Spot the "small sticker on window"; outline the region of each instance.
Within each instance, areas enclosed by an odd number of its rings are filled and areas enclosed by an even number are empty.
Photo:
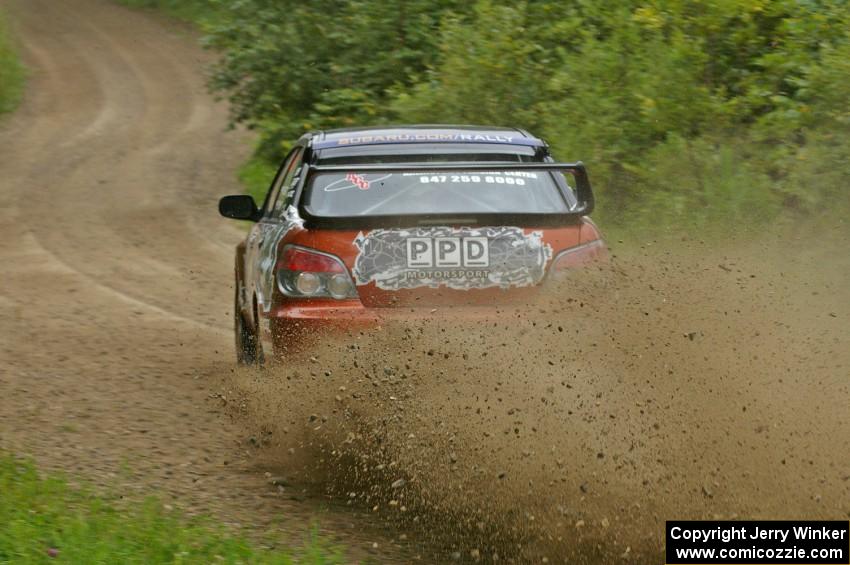
[[[369,190],[374,183],[383,181],[391,177],[393,174],[385,174],[376,178],[369,179],[367,174],[347,173],[344,177],[330,184],[324,188],[324,192],[335,192],[355,188],[365,191]]]

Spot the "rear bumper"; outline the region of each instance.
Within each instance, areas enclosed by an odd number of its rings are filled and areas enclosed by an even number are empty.
[[[351,301],[291,304],[274,308],[268,315],[269,336],[277,356],[302,352],[313,345],[324,336],[350,333],[397,322],[405,322],[436,319],[462,322],[467,321],[478,321],[503,317],[509,312],[513,313],[515,308],[505,305],[500,307],[488,306],[464,306],[388,307],[384,308],[366,307],[358,300]]]

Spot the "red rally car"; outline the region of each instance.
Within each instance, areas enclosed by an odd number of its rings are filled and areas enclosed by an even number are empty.
[[[607,253],[599,232],[588,216],[595,202],[583,163],[555,163],[545,142],[522,130],[490,127],[420,125],[416,126],[349,129],[310,133],[301,137],[281,165],[260,208],[248,195],[224,196],[218,204],[222,216],[256,222],[235,251],[235,335],[238,362],[248,364],[263,362],[263,341],[270,341],[276,357],[301,350],[325,330],[348,329],[389,319],[444,315],[473,319],[492,313],[497,306],[526,301],[557,273],[595,259]]]

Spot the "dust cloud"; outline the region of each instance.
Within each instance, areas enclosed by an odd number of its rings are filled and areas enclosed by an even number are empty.
[[[522,309],[507,307],[491,320],[461,322],[437,310],[430,320],[388,324],[371,330],[328,337],[306,357],[261,370],[237,371],[227,384],[239,401],[241,417],[265,446],[260,459],[292,484],[308,485],[384,518],[407,537],[424,540],[456,560],[492,562],[658,562],[662,559],[664,522],[668,519],[797,518],[845,519],[850,516],[850,261],[845,241],[782,240],[711,245],[698,241],[650,244],[620,251],[614,243],[612,262],[571,274]]]

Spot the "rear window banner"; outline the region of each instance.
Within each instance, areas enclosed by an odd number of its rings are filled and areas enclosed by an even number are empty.
[[[403,176],[418,176],[420,184],[486,184],[490,185],[497,184],[503,184],[521,186],[526,186],[526,178],[531,179],[537,179],[539,174],[521,171],[517,172],[510,172],[492,171],[488,172],[456,173],[450,174],[416,173],[404,173]]]
[[[526,137],[518,132],[508,131],[499,132],[495,131],[484,132],[447,130],[430,130],[408,131],[399,130],[386,132],[362,133],[354,133],[343,135],[331,135],[330,139],[319,137],[314,138],[313,149],[343,148],[361,145],[368,145],[436,143],[503,145],[517,147],[541,147],[545,145],[541,140],[531,137]]]
[[[341,138],[335,141],[338,146],[365,144],[403,143],[431,141],[444,142],[477,142],[510,144],[514,140],[514,136],[471,133],[467,134],[453,133],[419,133],[413,134],[402,133],[398,134],[378,135],[365,135]]]
[[[531,286],[540,282],[545,274],[545,268],[552,255],[551,246],[543,242],[541,231],[533,231],[527,234],[519,227],[456,228],[444,227],[422,227],[406,229],[376,229],[365,235],[361,232],[354,241],[358,251],[353,270],[356,284],[363,285],[374,282],[379,289],[390,290],[445,286],[452,289],[465,290],[475,288],[499,287],[503,288]]]

